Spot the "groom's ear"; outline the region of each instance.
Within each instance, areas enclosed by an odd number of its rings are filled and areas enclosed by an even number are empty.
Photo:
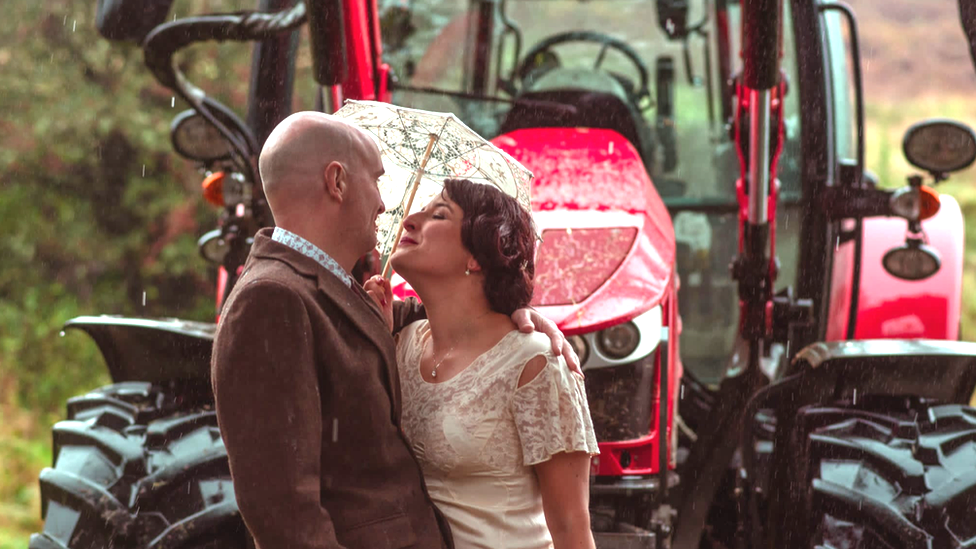
[[[323,182],[325,193],[337,202],[341,204],[344,196],[348,189],[348,175],[343,164],[337,161],[333,161],[325,166]]]

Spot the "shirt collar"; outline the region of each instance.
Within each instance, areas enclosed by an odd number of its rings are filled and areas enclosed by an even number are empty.
[[[271,239],[275,241],[291,248],[314,260],[327,270],[338,278],[348,287],[352,287],[352,278],[332,257],[315,245],[303,238],[289,231],[279,227],[275,227]]]

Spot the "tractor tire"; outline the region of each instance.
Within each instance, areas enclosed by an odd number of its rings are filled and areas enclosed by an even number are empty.
[[[226,455],[212,405],[188,399],[182,393],[147,383],[129,382],[107,386],[68,401],[68,419],[53,426],[53,467],[42,470],[40,477],[44,531],[30,537],[29,549],[147,548],[244,549],[248,545],[246,532],[237,506]]]
[[[807,408],[800,412],[806,426],[806,447],[803,453],[810,480],[808,500],[812,546],[819,549],[959,548],[976,546],[976,409],[959,405],[935,405],[901,399],[903,405],[893,413],[891,407],[851,406]]]

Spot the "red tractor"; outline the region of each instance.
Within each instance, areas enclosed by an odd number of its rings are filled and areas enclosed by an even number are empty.
[[[217,308],[235,280],[256,230],[271,223],[255,165],[261,142],[290,109],[297,29],[307,21],[321,110],[331,111],[349,97],[454,113],[534,171],[533,206],[541,233],[534,304],[569,336],[582,360],[601,452],[591,469],[591,520],[598,548],[821,547],[825,548],[968,547],[976,545],[976,411],[966,406],[976,386],[976,344],[959,342],[963,221],[957,202],[934,192],[915,174],[899,190],[883,190],[864,165],[863,108],[855,18],[844,4],[806,0],[464,0],[260,0],[257,11],[167,20],[170,1],[99,0],[98,27],[107,38],[140,42],[150,71],[192,107],[172,123],[173,147],[205,172],[206,197],[221,208],[220,227],[200,239],[202,256],[220,265]],[[239,515],[209,391],[210,323],[83,316],[67,323],[90,334],[101,349],[115,383],[68,401],[68,419],[54,426],[54,465],[40,473],[45,531],[32,537],[31,549],[95,547],[246,547],[248,536]],[[247,122],[191,84],[174,63],[175,52],[198,41],[256,40]],[[934,120],[916,125],[905,134],[905,157],[937,183],[976,160],[976,135],[956,121]],[[962,19],[976,45],[976,16]],[[363,258],[358,275],[372,271],[371,258]]]

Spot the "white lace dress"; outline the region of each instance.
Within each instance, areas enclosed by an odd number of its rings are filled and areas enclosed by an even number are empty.
[[[492,348],[451,379],[435,384],[423,380],[420,371],[420,359],[430,331],[426,319],[405,327],[399,335],[397,348],[402,397],[402,427],[420,462],[431,497],[450,522],[456,549],[541,549],[553,547],[546,524],[538,482],[531,466],[548,460],[554,454],[566,451],[584,451],[596,456],[598,449],[582,380],[571,373],[562,358],[553,356],[547,335],[509,332]],[[524,367],[534,356],[545,355],[547,364],[533,380],[518,388],[518,381]]]

